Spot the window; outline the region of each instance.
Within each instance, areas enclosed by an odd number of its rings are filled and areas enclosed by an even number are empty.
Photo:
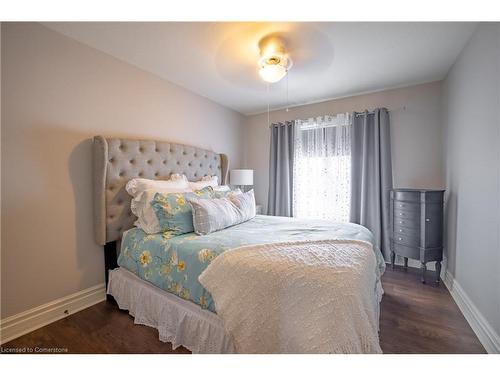
[[[296,124],[296,129],[293,194],[294,216],[301,218],[310,218],[327,219],[344,222],[349,222],[351,160],[350,156],[351,142],[350,136],[351,132],[350,118],[349,114],[341,114],[334,116],[327,116],[306,121],[298,120]]]

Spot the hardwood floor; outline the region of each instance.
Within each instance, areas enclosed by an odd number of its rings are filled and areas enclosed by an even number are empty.
[[[485,353],[484,348],[475,335],[448,291],[442,282],[438,285],[434,284],[421,284],[420,279],[420,270],[413,268],[404,269],[398,266],[393,272],[389,265],[382,279],[385,293],[381,305],[380,334],[380,343],[384,353]],[[428,272],[428,276],[433,272]]]
[[[393,272],[389,267],[383,277],[384,295],[381,306],[380,333],[380,343],[384,353],[485,353],[484,349],[458,308],[444,285],[424,285],[420,283],[418,270],[410,268],[406,271],[399,267]],[[181,354],[190,352],[183,347],[173,350],[171,344],[159,342],[156,329],[133,324],[133,318],[124,311],[120,311],[114,303],[103,302],[2,345],[4,352],[9,348],[60,348],[69,353],[162,353]]]

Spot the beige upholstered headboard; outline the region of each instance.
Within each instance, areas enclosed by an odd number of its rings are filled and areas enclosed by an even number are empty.
[[[218,175],[220,183],[225,185],[228,171],[228,159],[226,155],[190,146],[161,141],[108,138],[97,136],[93,139],[94,197],[94,214],[95,236],[97,243],[101,245],[121,239],[122,233],[133,226],[135,217],[130,210],[130,204],[131,198],[125,190],[126,183],[131,179],[137,177],[152,179],[168,179],[172,173],[178,173],[185,174],[190,181],[196,181],[207,175]]]

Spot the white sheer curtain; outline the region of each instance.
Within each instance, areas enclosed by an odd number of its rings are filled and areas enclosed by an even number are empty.
[[[294,216],[302,218],[317,218],[345,222],[349,221],[351,169],[351,116],[347,113],[335,115],[296,121],[296,127],[293,193]]]

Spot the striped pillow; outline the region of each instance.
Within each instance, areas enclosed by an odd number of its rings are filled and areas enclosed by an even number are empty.
[[[252,189],[249,192],[236,195],[230,195],[226,197],[211,199],[204,199],[190,198],[188,201],[192,207],[194,231],[199,235],[204,235],[235,225],[252,219],[256,214],[254,193]]]

